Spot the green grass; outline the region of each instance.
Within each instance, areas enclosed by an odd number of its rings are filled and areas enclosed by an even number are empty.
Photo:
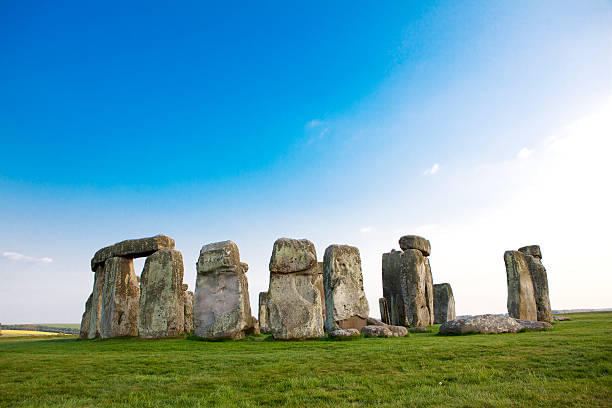
[[[362,406],[551,407],[612,407],[612,312],[571,314],[572,321],[556,323],[552,331],[494,335],[436,336],[436,328],[431,334],[412,334],[406,338],[308,341],[300,342],[267,341],[265,337],[253,337],[240,341],[209,342],[186,339],[154,340],[123,339],[80,341],[65,336],[40,339],[0,338],[0,406],[23,407],[55,406],[70,407],[162,407],[169,406],[192,407],[224,406],[233,407],[268,406]]]

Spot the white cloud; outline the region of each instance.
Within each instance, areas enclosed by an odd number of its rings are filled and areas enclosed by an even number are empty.
[[[372,227],[370,226],[366,227],[364,227],[359,230],[363,233],[368,233],[372,231]]]
[[[426,170],[423,174],[426,176],[428,175],[432,175],[436,174],[439,170],[440,167],[438,163],[435,163],[431,168]]]
[[[316,119],[314,119],[307,123],[305,127],[309,129],[312,129],[320,126],[324,124],[324,121]]]
[[[38,258],[28,256],[15,252],[5,252],[1,255],[5,258],[12,261],[18,262],[35,263],[48,264],[53,262],[53,259],[48,257]]]
[[[529,158],[534,152],[534,150],[530,149],[526,148],[528,147],[523,147],[519,152],[518,151],[517,158],[523,160]]]

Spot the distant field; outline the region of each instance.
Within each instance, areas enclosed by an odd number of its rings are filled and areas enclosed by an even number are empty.
[[[81,341],[69,336],[48,338],[0,338],[0,406],[23,407],[97,407],[102,406],[125,407],[273,407],[280,406],[303,407],[396,406],[441,407],[612,407],[612,312],[571,314],[571,321],[556,323],[551,331],[496,335],[436,336],[437,328],[431,334],[413,334],[406,338],[360,339],[349,341],[322,340],[297,342],[270,341],[266,336],[250,337],[240,341],[207,342],[188,339],[157,340],[121,339]]]
[[[57,333],[45,332],[38,331],[22,330],[2,330],[2,337],[7,336],[5,337],[26,336],[42,336],[57,335]]]

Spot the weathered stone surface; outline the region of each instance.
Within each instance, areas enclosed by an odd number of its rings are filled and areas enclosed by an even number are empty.
[[[455,311],[455,302],[453,292],[450,284],[448,283],[434,284],[434,324],[440,324],[448,321],[455,320],[456,316]]]
[[[427,325],[431,325],[434,324],[435,315],[434,312],[434,295],[433,278],[430,263],[428,258],[425,258],[425,268],[426,272],[425,279],[425,296],[427,308],[429,312],[429,321]]]
[[[406,327],[400,326],[390,325],[385,326],[392,332],[394,338],[395,337],[405,337],[408,333],[408,331]]]
[[[504,316],[487,314],[488,315],[479,315],[464,319],[458,319],[446,322],[441,325],[439,331],[440,334],[461,334],[482,333],[486,334],[509,333],[515,333],[524,330],[524,326],[519,323],[516,319]]]
[[[261,334],[260,326],[257,318],[251,317],[251,322],[249,326],[245,332],[246,335],[257,335]]]
[[[526,320],[537,320],[537,309],[535,301],[533,282],[531,276],[525,256],[521,252],[515,251],[506,251],[504,255],[507,277],[508,292],[507,309],[510,317]]]
[[[138,318],[139,310],[140,288],[134,270],[133,259],[118,257],[113,257],[106,260],[104,268],[104,281],[102,293],[102,308],[100,328],[100,334],[102,338],[109,338],[123,336],[138,336]]]
[[[374,326],[386,326],[387,324],[380,320],[370,317],[369,317],[366,319],[367,325]]]
[[[422,333],[428,333],[432,331],[428,328],[424,327],[411,327],[407,329],[409,333],[413,333],[417,334]]]
[[[298,239],[281,238],[275,241],[269,266],[270,272],[277,273],[289,273],[309,270],[317,264],[316,251],[313,243],[305,239],[296,240]]]
[[[241,263],[237,246],[231,240],[207,245],[202,248],[197,265],[197,275],[194,310],[194,334],[199,337],[208,338],[220,338],[241,339],[252,326],[252,320],[248,289],[248,283],[245,271],[249,266]]]
[[[362,334],[367,337],[393,337],[393,333],[388,326],[364,326],[361,330]]]
[[[326,316],[325,293],[324,286],[323,263],[324,262],[317,262],[317,265],[316,265],[318,277],[315,284],[319,289],[321,295],[322,309],[322,317],[324,322],[325,322]]]
[[[270,263],[270,284],[268,292],[268,318],[267,327],[275,339],[304,339],[320,337],[324,335],[323,328],[323,306],[320,279],[320,267],[316,260],[316,252],[314,246],[310,241],[283,238],[275,241]]]
[[[537,245],[532,245],[528,246],[522,247],[517,250],[525,255],[529,255],[538,258],[542,258],[541,250],[539,246]]]
[[[382,322],[386,324],[391,324],[390,319],[388,305],[387,300],[383,297],[384,298],[379,298],[379,306],[381,318]]]
[[[160,338],[177,336],[185,332],[185,312],[183,284],[184,269],[182,253],[176,250],[160,250],[147,257],[141,277],[141,290],[140,307],[138,317],[138,326],[139,336],[145,338]]]
[[[402,290],[402,277],[400,272],[401,258],[402,252],[393,250],[391,252],[383,254],[382,259],[382,269],[383,291],[383,295],[386,300],[389,313],[389,321],[384,323],[396,325],[407,325],[404,303],[404,299],[405,295]]]
[[[91,319],[92,308],[93,298],[93,292],[88,298],[86,302],[86,306],[82,318],[80,329],[80,339],[87,339],[89,334],[89,326]]]
[[[339,329],[329,332],[330,337],[347,337],[358,336],[360,335],[360,331],[356,329],[350,328],[348,329]]]
[[[542,321],[534,321],[517,319],[517,322],[523,326],[526,330],[533,331],[539,331],[552,329],[552,325],[550,323]]]
[[[188,284],[184,284],[186,283],[182,284],[182,289],[183,291],[187,291],[188,289]]]
[[[415,249],[419,250],[425,256],[429,256],[431,253],[431,247],[430,242],[426,239],[422,237],[413,235],[407,235],[400,238],[399,243],[401,250]]]
[[[541,258],[536,257],[529,255],[524,255],[531,277],[534,289],[534,294],[537,311],[537,321],[552,322],[553,318],[550,302],[546,268],[542,264]]]
[[[194,324],[193,311],[194,297],[194,293],[188,290],[184,290],[184,332],[189,333],[193,332]]]
[[[366,319],[369,314],[369,307],[364,290],[360,255],[359,250],[355,247],[344,245],[331,245],[325,250],[323,273],[325,303],[326,311],[325,330],[329,332],[339,329],[346,329],[353,328],[359,330],[367,324]]]
[[[104,283],[104,277],[105,269],[104,265],[98,265],[95,272],[92,296],[92,303],[87,338],[92,339],[97,337],[101,337],[102,302],[102,295]]]
[[[95,272],[97,266],[103,264],[109,258],[114,257],[135,258],[148,256],[159,250],[163,250],[174,249],[175,245],[175,240],[163,234],[148,238],[126,240],[101,249],[95,254],[91,261],[91,269]]]
[[[570,321],[571,319],[565,316],[559,315],[553,315],[554,322],[555,321]]]
[[[259,314],[258,312],[260,332],[264,333],[268,333],[269,331],[267,327],[268,315],[267,302],[268,296],[268,292],[259,292]]]

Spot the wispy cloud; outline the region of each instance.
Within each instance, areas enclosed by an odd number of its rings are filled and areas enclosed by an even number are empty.
[[[20,253],[14,252],[3,252],[2,256],[7,259],[13,261],[18,262],[35,263],[48,264],[53,262],[53,259],[48,257],[38,258],[27,256]]]
[[[423,173],[425,176],[432,175],[436,174],[439,170],[440,167],[438,163],[435,163],[432,167],[428,169]]]
[[[323,125],[325,122],[321,120],[317,119],[314,119],[310,121],[304,126],[308,129],[312,129]]]
[[[534,152],[534,150],[530,149],[526,148],[528,147],[523,147],[519,152],[518,151],[517,158],[523,160],[529,158]]]
[[[361,233],[368,233],[372,231],[372,227],[370,226],[366,226],[368,227],[362,227],[360,230]]]

